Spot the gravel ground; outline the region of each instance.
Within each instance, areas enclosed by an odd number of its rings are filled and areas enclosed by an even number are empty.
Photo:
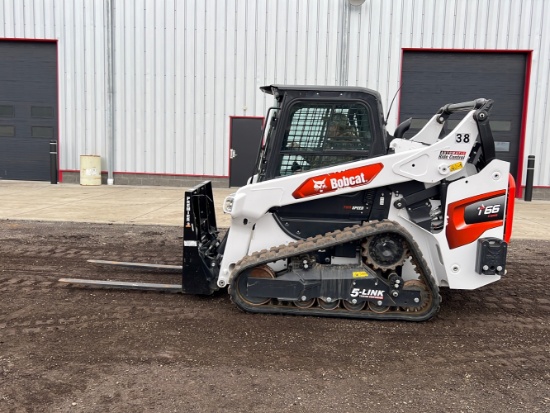
[[[475,291],[442,291],[441,311],[433,320],[422,323],[377,322],[320,318],[245,314],[232,305],[225,291],[207,298],[166,293],[103,290],[70,286],[56,282],[59,277],[95,278],[177,283],[180,276],[123,269],[110,269],[85,263],[87,259],[107,259],[180,265],[182,248],[181,229],[174,227],[0,221],[0,412],[135,412],[324,411],[347,412],[354,410],[385,412],[545,412],[550,410],[550,318],[550,295],[545,267],[550,241],[513,240],[509,248],[508,275],[499,282]]]

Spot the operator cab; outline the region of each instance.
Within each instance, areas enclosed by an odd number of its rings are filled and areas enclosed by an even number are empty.
[[[270,109],[256,171],[257,182],[307,171],[383,155],[387,152],[381,97],[378,92],[361,87],[335,87],[272,85],[261,87],[262,92],[274,95],[276,106]]]
[[[344,166],[350,162],[381,156],[387,154],[387,134],[385,129],[380,94],[375,91],[358,87],[302,86],[272,85],[260,88],[263,92],[275,96],[275,106],[269,109],[255,175],[250,182],[260,182],[336,165]],[[389,204],[383,200],[391,198],[388,188],[377,188],[325,198],[316,198],[304,202],[277,207],[270,210],[281,230],[294,239],[301,239],[359,224],[370,219],[387,219]],[[348,253],[355,256],[354,248]]]

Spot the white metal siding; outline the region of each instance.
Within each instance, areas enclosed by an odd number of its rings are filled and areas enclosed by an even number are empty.
[[[257,90],[260,85],[272,83],[307,84],[344,84],[364,86],[380,91],[387,107],[399,85],[402,48],[503,50],[532,50],[525,154],[537,154],[536,185],[550,185],[550,140],[544,138],[550,124],[549,92],[550,88],[550,24],[550,2],[541,0],[367,0],[359,7],[349,5],[346,0],[256,0],[112,0],[114,7],[114,78],[115,172],[134,172],[226,176],[228,172],[229,115],[262,116],[272,101]],[[100,154],[105,160],[109,155],[108,140],[106,35],[107,31],[106,0],[0,0],[0,38],[58,39],[61,169],[78,170],[80,154]],[[393,128],[397,119],[395,107],[388,127]]]

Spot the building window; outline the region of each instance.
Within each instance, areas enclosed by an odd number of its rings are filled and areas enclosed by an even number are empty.
[[[31,106],[31,117],[34,118],[53,118],[54,114],[54,112],[53,107],[49,106]]]
[[[0,125],[0,137],[14,137],[15,135],[15,126],[9,125]]]
[[[0,105],[0,117],[3,118],[13,118],[14,116],[14,106],[10,105]]]
[[[46,138],[53,139],[54,135],[53,131],[54,131],[53,127],[37,126],[32,126],[31,131],[31,136],[34,138]]]

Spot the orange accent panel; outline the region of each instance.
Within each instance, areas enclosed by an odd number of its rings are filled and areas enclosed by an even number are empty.
[[[466,224],[465,219],[465,210],[467,206],[474,203],[505,195],[506,190],[497,191],[481,194],[452,203],[448,205],[448,213],[449,221],[446,230],[446,235],[450,249],[453,249],[470,243],[475,241],[487,230],[503,225],[503,220],[499,220],[470,224]]]

